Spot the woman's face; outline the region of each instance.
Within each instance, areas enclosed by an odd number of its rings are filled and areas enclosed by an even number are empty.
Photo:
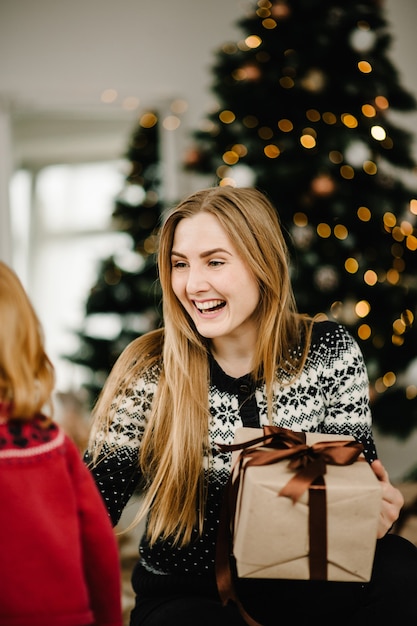
[[[178,224],[175,231],[171,256],[171,285],[176,296],[193,321],[199,333],[209,339],[228,337],[239,339],[249,330],[253,331],[255,323],[254,314],[259,302],[259,287],[256,279],[244,260],[239,256],[232,242],[216,217],[208,213],[202,212],[188,218],[182,219]]]

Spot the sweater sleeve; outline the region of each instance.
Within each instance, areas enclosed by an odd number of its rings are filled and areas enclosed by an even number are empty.
[[[93,466],[92,461],[91,453],[88,449],[84,455],[84,462],[89,466],[91,474],[106,506],[113,526],[117,524],[127,503],[134,492],[139,482],[140,476],[138,469],[138,458],[136,449],[126,446],[113,450],[105,443],[99,460]]]
[[[150,370],[133,382],[131,387],[115,398],[109,417],[109,427],[95,432],[94,438],[90,438],[88,448],[84,456],[84,461],[89,467],[93,477],[105,503],[113,524],[117,524],[127,503],[139,484],[141,477],[139,466],[139,457],[142,438],[150,413],[158,379],[158,369]],[[97,446],[101,447],[99,458],[93,465],[92,461],[94,450]]]
[[[121,575],[118,545],[106,508],[92,477],[73,442],[68,439],[66,443],[68,464],[73,482],[78,505],[84,570],[92,609],[95,619],[94,626],[122,626],[121,589]]]
[[[327,411],[325,423],[326,432],[340,434],[350,434],[364,446],[364,455],[370,463],[376,459],[377,455],[372,433],[372,418],[369,400],[369,382],[366,366],[358,343],[343,325],[329,322],[324,322],[315,325],[315,329],[312,343],[312,350],[317,353],[321,353],[320,388],[325,400]]]

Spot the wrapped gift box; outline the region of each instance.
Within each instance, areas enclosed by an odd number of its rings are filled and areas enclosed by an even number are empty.
[[[289,460],[284,459],[272,464],[248,467],[241,478],[237,497],[233,535],[233,553],[236,560],[237,572],[239,577],[261,578],[311,579],[310,560],[310,538],[309,518],[314,501],[309,499],[309,488],[294,502],[290,497],[279,495],[280,491],[297,472],[288,468]],[[325,555],[327,562],[326,580],[366,582],[370,579],[376,543],[378,522],[381,503],[381,485],[361,453],[360,458],[351,464],[341,466],[326,464],[326,472],[324,476],[325,502],[324,524],[326,524],[327,544]],[[353,441],[352,437],[306,433],[306,443],[308,447],[318,442]],[[235,443],[239,444],[263,435],[263,429],[241,428],[236,432]],[[233,452],[233,461],[236,473],[236,461],[241,452]]]

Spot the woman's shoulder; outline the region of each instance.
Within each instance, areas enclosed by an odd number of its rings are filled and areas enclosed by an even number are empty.
[[[348,342],[349,344],[353,342],[353,337],[347,327],[337,321],[327,320],[315,320],[312,326],[311,343],[313,344],[332,344],[342,342]]]
[[[313,324],[309,352],[310,356],[322,354],[327,354],[329,358],[336,359],[362,361],[363,359],[361,349],[357,341],[345,325],[335,321],[325,320],[323,321],[315,321]]]

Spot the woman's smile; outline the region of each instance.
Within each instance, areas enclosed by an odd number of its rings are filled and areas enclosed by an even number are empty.
[[[201,314],[205,315],[216,312],[226,306],[226,302],[222,300],[210,300],[202,302],[194,301],[194,305]]]

